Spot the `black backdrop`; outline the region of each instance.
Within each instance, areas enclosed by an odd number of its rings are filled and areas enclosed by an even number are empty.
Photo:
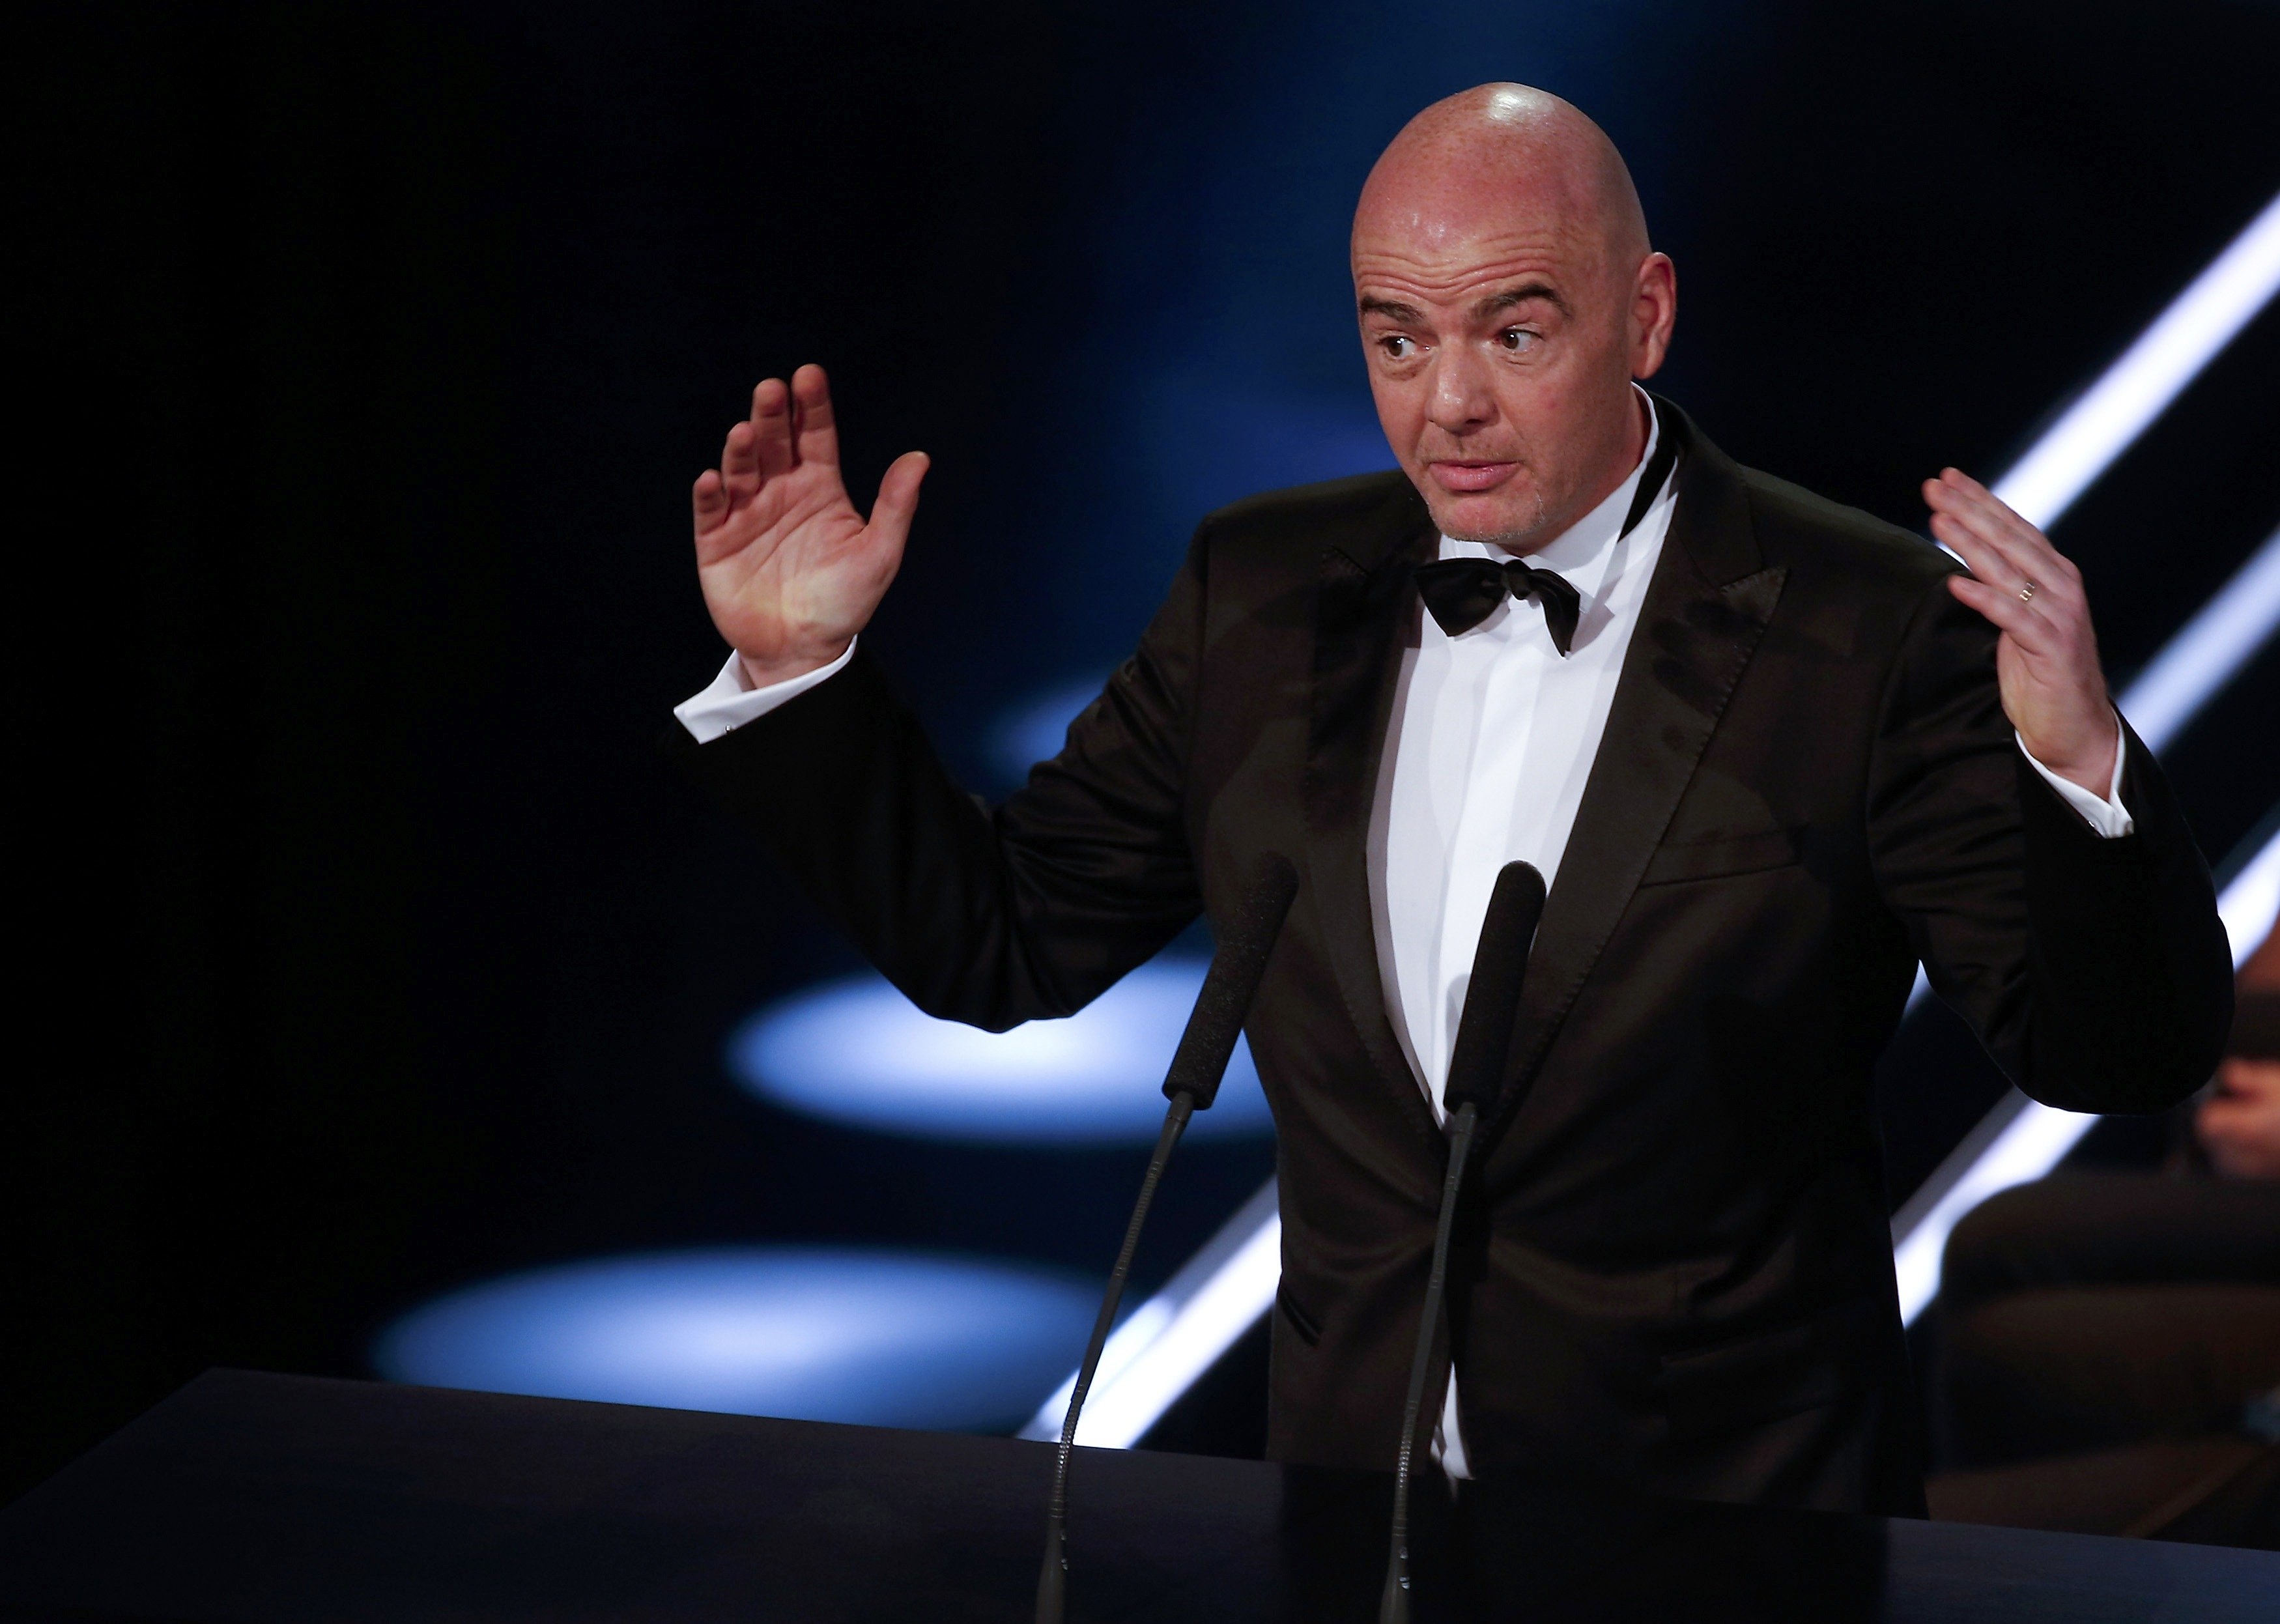
[[[12,552],[18,961],[4,1493],[26,1484],[208,1364],[356,1373],[374,1328],[433,1291],[511,1266],[635,1246],[762,1236],[909,1241],[1101,1267],[1138,1153],[955,1151],[845,1134],[761,1107],[723,1077],[721,1035],[766,996],[852,963],[781,883],[654,762],[652,737],[719,662],[686,564],[685,492],[757,376],[818,358],[834,367],[858,492],[908,446],[936,456],[911,560],[874,638],[978,786],[1005,788],[981,744],[990,716],[1042,685],[1104,668],[1138,627],[1204,504],[1309,472],[1277,425],[1367,426],[1340,259],[1345,204],[1375,148],[1424,100],[1488,77],[1529,78],[1581,101],[1626,147],[1682,281],[1682,323],[1665,386],[1738,457],[1911,524],[1915,481],[1948,460],[1991,474],[2280,187],[2280,12],[2249,3],[1387,7],[1248,3],[1158,6],[361,5],[73,10],[12,51],[20,291],[7,326],[19,405]],[[2270,388],[2280,319],[2268,312],[2058,531],[2087,570],[2116,675],[2141,663],[2280,518]],[[2221,859],[2280,797],[2280,660],[2273,647],[2171,753],[2206,848]],[[1922,1174],[1994,1087],[1966,1041],[1927,1020],[1887,1065],[1896,1197]],[[1269,1168],[1271,1146],[1191,1150],[1142,1272],[1159,1275]]]

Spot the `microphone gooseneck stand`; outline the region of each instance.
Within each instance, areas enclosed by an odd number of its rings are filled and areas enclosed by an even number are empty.
[[[1447,1257],[1457,1197],[1477,1119],[1476,1106],[1469,1101],[1459,1107],[1447,1122],[1449,1164],[1444,1181],[1428,1288],[1406,1397],[1398,1464],[1388,1569],[1380,1610],[1380,1624],[1407,1624],[1409,1588],[1408,1509],[1412,1462],[1431,1347],[1445,1289]]]
[[[1194,1108],[1193,1096],[1182,1090],[1171,1102],[1132,1214],[1075,1382],[1060,1434],[1049,1506],[1046,1548],[1039,1581],[1036,1610],[1037,1624],[1060,1624],[1065,1606],[1067,1480],[1078,1419],[1113,1321],[1143,1225],[1165,1166]]]
[[[1066,1528],[1068,1476],[1079,1418],[1116,1314],[1144,1220],[1172,1151],[1193,1112],[1213,1104],[1250,1004],[1296,891],[1298,876],[1288,860],[1272,852],[1259,859],[1253,882],[1222,936],[1162,1088],[1170,1103],[1075,1382],[1059,1441],[1036,1612],[1037,1624],[1062,1624],[1067,1574]]]
[[[1398,1462],[1387,1570],[1379,1613],[1380,1624],[1408,1624],[1411,1577],[1408,1544],[1410,1482],[1422,1401],[1446,1285],[1448,1257],[1459,1197],[1480,1116],[1496,1101],[1521,998],[1527,958],[1544,907],[1546,889],[1540,873],[1529,864],[1515,861],[1499,870],[1482,927],[1444,1093],[1448,1150],[1427,1289],[1406,1397]]]

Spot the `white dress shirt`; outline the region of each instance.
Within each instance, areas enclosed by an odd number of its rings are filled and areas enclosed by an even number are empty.
[[[1391,1025],[1437,1118],[1475,948],[1496,875],[1506,862],[1527,859],[1553,884],[1675,503],[1674,479],[1626,536],[1617,535],[1660,435],[1652,427],[1640,464],[1603,502],[1527,560],[1564,576],[1582,597],[1569,654],[1560,654],[1539,603],[1507,596],[1482,623],[1453,637],[1418,604],[1402,663],[1373,807],[1368,864],[1380,972]],[[1433,1448],[1449,1476],[1468,1476],[1452,1372]],[[1438,558],[1510,558],[1504,548],[1442,536]]]
[[[1405,650],[1373,807],[1368,863],[1381,977],[1395,1033],[1437,1116],[1453,1040],[1490,890],[1503,865],[1524,858],[1553,884],[1675,502],[1671,481],[1625,538],[1616,535],[1632,502],[1645,463],[1569,529],[1527,557],[1529,565],[1558,573],[1577,589],[1582,604],[1569,654],[1559,653],[1539,603],[1507,596],[1479,625],[1452,637],[1419,604]],[[1514,557],[1496,544],[1440,538],[1439,558]],[[1659,431],[1650,431],[1645,457],[1652,458]]]
[[[1510,860],[1529,860],[1553,884],[1612,703],[1625,656],[1677,501],[1674,476],[1626,537],[1617,535],[1660,433],[1653,415],[1640,465],[1605,501],[1528,558],[1534,566],[1557,571],[1579,591],[1582,610],[1568,656],[1557,652],[1538,603],[1508,597],[1481,623],[1453,637],[1416,604],[1373,804],[1368,863],[1381,977],[1392,1028],[1437,1116],[1475,950],[1497,872]],[[733,652],[712,685],[674,710],[696,741],[707,743],[826,681],[852,658],[853,643],[830,665],[788,681],[752,689]],[[2117,750],[2113,780],[2104,800],[2057,776],[2030,755],[2029,762],[2100,835],[2126,835],[2134,827],[2118,796],[2123,751]],[[1449,1475],[1467,1476],[1452,1376],[1435,1450]],[[1441,537],[1439,558],[1507,558],[1500,547]]]

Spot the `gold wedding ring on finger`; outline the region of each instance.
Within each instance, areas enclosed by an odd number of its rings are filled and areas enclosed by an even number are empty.
[[[2037,589],[2037,583],[2028,578],[2018,590],[2017,596],[2022,603],[2030,603]]]

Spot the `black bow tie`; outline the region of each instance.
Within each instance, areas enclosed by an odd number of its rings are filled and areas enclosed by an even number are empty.
[[[1542,607],[1550,635],[1562,656],[1568,654],[1580,617],[1581,598],[1577,589],[1553,571],[1535,568],[1517,558],[1500,563],[1488,558],[1445,559],[1421,566],[1416,572],[1417,585],[1427,607],[1444,631],[1453,637],[1479,625],[1509,594],[1517,598],[1535,598]]]
[[[1531,566],[1519,559],[1455,558],[1421,565],[1414,574],[1426,606],[1444,632],[1455,637],[1484,621],[1509,592],[1515,598],[1534,598],[1542,607],[1548,630],[1561,657],[1568,655],[1580,618],[1581,599],[1578,590],[1558,573]],[[1660,493],[1677,457],[1675,437],[1665,431],[1640,479],[1617,540],[1628,537]]]

